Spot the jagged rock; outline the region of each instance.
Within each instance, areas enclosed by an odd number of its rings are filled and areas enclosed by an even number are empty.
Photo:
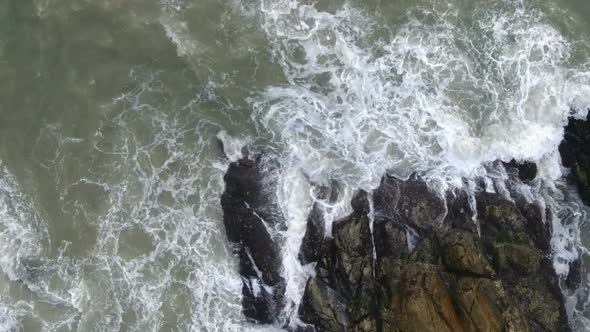
[[[537,166],[534,162],[526,161],[516,161],[514,159],[507,163],[503,163],[505,167],[508,171],[515,171],[515,175],[520,179],[525,182],[529,182],[535,179],[537,174]]]
[[[463,331],[463,326],[441,274],[437,266],[428,264],[418,263],[414,263],[407,266],[402,273],[395,293],[393,297],[393,317],[395,317],[395,326],[401,331],[425,331],[440,332],[444,331],[455,332]]]
[[[302,264],[306,264],[320,260],[322,245],[325,235],[325,212],[321,203],[315,202],[313,205],[307,220],[307,224],[306,231],[303,237],[299,255],[298,257]]]
[[[442,245],[443,259],[449,270],[462,274],[475,275],[489,277],[493,276],[494,272],[489,263],[479,242],[479,239],[476,239],[474,234],[465,231],[457,230],[451,230],[442,240]]]
[[[416,262],[432,264],[436,265],[439,264],[441,259],[440,254],[441,250],[439,241],[434,234],[427,234],[419,238],[408,259],[409,262]]]
[[[409,249],[407,231],[403,226],[395,223],[390,220],[382,220],[378,222],[376,220],[373,226],[373,234],[377,259],[376,264],[376,278],[379,284],[385,287],[396,280],[400,273],[404,260],[408,258],[410,253]]]
[[[512,202],[500,197],[496,194],[486,193],[479,193],[476,197],[477,202],[478,218],[480,226],[482,238],[486,241],[491,241],[515,243],[523,244],[529,246],[534,246],[526,230],[525,226],[526,220],[516,205]]]
[[[548,331],[570,331],[564,304],[564,299],[558,284],[558,280],[551,262],[536,249],[514,244],[497,244],[495,249],[497,250],[496,259],[498,277],[503,281],[513,301],[519,306],[526,317],[537,325]]]
[[[451,228],[465,230],[472,233],[478,233],[478,222],[475,221],[474,216],[474,211],[472,211],[469,195],[465,191],[459,190],[454,191],[449,191],[446,196],[447,204],[447,214],[445,218],[444,224]]]
[[[325,217],[326,211],[322,201],[328,200],[333,203],[337,197],[337,190],[333,184],[331,187],[321,186],[316,187],[315,194],[316,201],[313,204],[309,215],[307,221],[306,231],[303,238],[298,259],[304,264],[318,261],[320,259],[322,247],[325,235]]]
[[[524,199],[517,200],[517,205],[525,218],[525,228],[537,247],[547,254],[549,254],[551,250],[552,224],[544,218],[545,212],[540,202],[535,202],[531,204],[527,203]]]
[[[330,288],[326,283],[319,279],[315,278],[310,278],[306,285],[302,302],[299,309],[299,315],[302,321],[314,325],[318,331],[342,332],[347,331],[351,328],[351,323],[344,300],[339,293]]]
[[[585,263],[583,266],[584,257],[586,260],[590,260],[587,254],[582,254],[582,257],[580,257],[570,264],[570,269],[566,281],[566,285],[571,289],[576,289],[580,286],[582,282],[584,277],[588,275],[585,271],[584,266],[588,266]]]
[[[303,321],[313,324],[321,331],[341,331],[343,326],[351,328],[346,331],[375,331],[376,325],[374,312],[376,308],[375,281],[373,277],[373,249],[369,216],[370,208],[367,192],[359,191],[352,200],[353,213],[333,224],[332,235],[333,239],[324,241],[322,254],[316,267],[317,275],[309,281],[304,296],[305,309],[300,313]],[[324,315],[315,314],[329,311],[327,307],[335,307],[340,308],[341,303],[346,309],[345,314],[329,314],[333,316],[346,317],[346,322],[340,321],[340,325],[336,325]],[[338,299],[339,306],[335,306],[334,300]]]
[[[226,187],[221,199],[224,216],[224,224],[228,241],[232,243],[240,261],[240,272],[243,282],[242,293],[243,297],[242,306],[246,316],[260,322],[267,323],[274,322],[284,305],[285,282],[281,276],[282,264],[280,248],[276,234],[278,230],[284,229],[285,221],[278,204],[276,196],[278,166],[270,156],[260,155],[253,160],[245,158],[231,164],[224,178]]]
[[[335,247],[336,261],[334,273],[337,275],[338,289],[348,301],[351,319],[357,325],[357,329],[370,323],[366,322],[366,318],[370,316],[375,309],[376,304],[375,291],[375,281],[373,275],[373,249],[369,218],[370,206],[367,192],[361,191],[354,196],[352,201],[353,213],[346,218],[335,223],[332,232]]]
[[[446,209],[443,199],[429,189],[427,183],[422,179],[416,176],[411,177],[407,182],[388,175],[387,175],[382,178],[380,186],[374,191],[375,218],[388,218],[396,222],[411,225],[419,229],[427,230],[433,227],[438,227],[438,223],[444,216]]]
[[[551,229],[542,204],[527,202],[522,196],[510,201],[497,194],[481,192],[474,196],[462,191],[446,192],[445,200],[430,190],[423,179],[413,175],[407,182],[386,175],[372,195],[361,190],[352,198],[353,213],[333,223],[331,237],[324,237],[324,216],[320,206],[312,207],[300,255],[303,263],[316,261],[316,275],[308,280],[299,312],[302,321],[314,326],[316,331],[378,331],[570,331],[557,277],[548,256],[550,252]],[[226,231],[240,258],[240,272],[243,278],[243,306],[245,315],[261,322],[273,322],[284,305],[285,282],[280,275],[282,264],[279,249],[280,234],[285,222],[276,201],[276,180],[277,165],[262,155],[254,160],[245,159],[231,165],[225,178],[227,185],[222,201]],[[568,284],[578,284],[575,263]],[[320,190],[318,200],[327,198]]]
[[[530,331],[527,321],[521,313],[510,300],[501,282],[484,278],[461,277],[454,288],[453,294],[457,302],[465,331],[480,331],[499,332],[506,331],[523,332]]]
[[[589,119],[578,119],[570,117],[567,125],[564,130],[564,138],[559,147],[559,151],[562,159],[563,165],[571,169],[571,178],[577,185],[580,196],[586,205],[590,205],[590,123]],[[590,116],[590,111],[588,115]]]
[[[559,288],[557,275],[553,269],[551,261],[544,256],[542,250],[535,246],[532,234],[526,228],[527,221],[518,208],[515,203],[498,197],[492,194],[483,193],[477,196],[478,211],[481,229],[481,236],[488,255],[492,257],[492,263],[498,278],[502,281],[510,297],[523,314],[533,325],[538,326],[548,331],[570,331],[569,327],[562,293]]]
[[[333,272],[336,268],[336,249],[334,239],[330,238],[325,240],[322,244],[321,254],[316,266],[316,277],[320,279],[330,285],[334,286],[338,284],[336,277],[337,277]]]

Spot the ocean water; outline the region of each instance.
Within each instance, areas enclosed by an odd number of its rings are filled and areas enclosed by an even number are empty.
[[[314,268],[300,265],[296,258],[312,199],[310,183],[339,182],[344,191],[329,220],[347,214],[350,195],[357,188],[372,189],[386,171],[405,178],[415,171],[424,173],[436,190],[454,187],[474,188],[477,176],[498,188],[508,185],[505,171],[489,165],[495,160],[528,159],[539,164],[539,176],[532,185],[518,184],[518,191],[549,208],[555,234],[552,242],[554,267],[563,278],[568,274],[568,264],[590,248],[589,214],[567,181],[557,150],[568,116],[584,117],[590,105],[590,7],[588,0],[356,0],[0,0],[0,331],[279,331],[281,326],[259,326],[248,323],[241,313],[241,285],[236,262],[226,242],[219,199],[223,189],[223,175],[230,161],[239,158],[243,147],[272,149],[282,163],[279,198],[289,226],[283,236],[288,305],[282,319],[297,323],[296,313],[306,280]],[[577,331],[590,330],[590,299],[587,286],[566,293],[570,318]]]

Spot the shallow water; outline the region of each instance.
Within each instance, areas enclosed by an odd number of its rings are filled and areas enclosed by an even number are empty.
[[[2,0],[0,8],[0,330],[209,331],[277,330],[246,323],[240,308],[241,282],[225,239],[219,201],[227,162],[217,142],[221,139],[231,160],[239,156],[242,145],[265,146],[280,156],[282,166],[280,199],[289,223],[284,250],[289,305],[284,317],[294,316],[309,269],[295,261],[311,200],[308,179],[315,182],[340,181],[345,193],[334,211],[334,219],[348,211],[347,198],[356,187],[371,189],[386,170],[404,178],[414,171],[424,171],[437,187],[459,186],[465,177],[486,176],[502,182],[502,174],[490,173],[484,165],[494,160],[529,159],[540,164],[540,177],[533,188],[521,188],[546,204],[555,214],[554,265],[561,276],[567,274],[567,262],[575,259],[589,238],[586,213],[561,177],[565,174],[557,150],[570,109],[583,116],[590,103],[590,5],[587,1],[495,0],[412,1],[200,0]],[[589,318],[582,294],[569,312],[581,332]]]

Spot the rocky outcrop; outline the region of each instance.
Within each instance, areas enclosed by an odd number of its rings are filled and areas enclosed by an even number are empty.
[[[524,202],[514,203],[495,194],[481,193],[471,198],[465,192],[449,192],[444,195],[432,191],[424,180],[415,175],[406,181],[385,175],[380,185],[372,194],[360,192],[353,201],[353,213],[336,224],[333,230],[333,240],[326,240],[322,246],[322,253],[317,266],[317,276],[308,282],[300,311],[301,320],[315,326],[318,331],[569,331],[563,298],[558,286],[558,279],[547,256],[546,235],[542,211],[538,206]],[[472,211],[472,205],[477,206],[477,211]],[[371,197],[373,210],[369,210]]]
[[[571,180],[577,185],[580,196],[586,205],[590,205],[590,123],[589,119],[578,119],[570,117],[567,125],[564,130],[564,138],[559,147],[559,151],[562,159],[563,165],[571,169]]]
[[[398,331],[569,331],[563,296],[550,257],[551,228],[542,204],[514,195],[513,201],[481,189],[469,194],[460,190],[438,192],[417,174],[404,181],[386,174],[373,192],[358,191],[353,197],[351,214],[333,223],[331,234],[325,234],[326,203],[331,195],[327,188],[317,187],[315,201],[311,209],[299,256],[302,264],[315,263],[315,275],[307,281],[299,310],[299,319],[308,325],[296,331]],[[279,167],[269,156],[261,155],[253,159],[245,158],[231,164],[225,177],[226,189],[222,199],[226,232],[239,258],[243,287],[243,308],[246,316],[262,323],[275,323],[284,305],[285,282],[281,275],[281,232],[286,226],[277,201],[277,180]],[[572,276],[565,283],[578,285],[583,268],[574,264]],[[511,177],[521,176],[515,183],[533,180],[519,172]]]
[[[277,192],[278,166],[272,158],[266,155],[260,155],[253,159],[245,158],[231,164],[224,178],[227,187],[221,198],[224,215],[223,219],[227,237],[239,258],[239,270],[243,282],[242,293],[243,297],[242,304],[245,316],[263,323],[273,323],[284,305],[285,282],[280,274],[282,266],[279,231],[285,228],[285,221],[277,202]]]
[[[372,239],[368,215],[370,211],[369,198],[366,192],[361,191],[354,196],[352,203],[353,213],[347,217],[335,223],[332,232],[333,239],[325,242],[320,260],[317,266],[317,276],[308,282],[300,312],[301,320],[314,324],[319,330],[332,331],[375,331],[377,327],[374,312],[377,306],[376,297],[376,287],[373,272],[374,261]],[[342,318],[337,329],[328,329],[327,326],[336,327],[333,322],[336,316]],[[320,293],[329,294],[328,298],[320,301],[315,298]]]
[[[503,163],[505,168],[510,172],[516,177],[525,182],[529,182],[535,179],[537,174],[537,166],[534,162],[526,161],[516,161],[514,159],[507,163]]]
[[[336,184],[333,183],[329,186],[316,186],[314,192],[315,195],[313,204],[307,220],[306,231],[303,237],[299,255],[299,259],[302,264],[306,264],[318,261],[320,258],[322,246],[325,236],[326,210],[325,203],[332,203],[337,199],[338,189]]]

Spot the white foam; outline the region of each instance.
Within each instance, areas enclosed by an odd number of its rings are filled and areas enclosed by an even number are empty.
[[[347,4],[333,13],[319,11],[315,7],[296,0],[262,1],[261,8],[263,25],[288,84],[267,87],[259,96],[249,99],[253,109],[252,119],[260,132],[269,132],[283,143],[284,182],[293,185],[295,170],[301,170],[315,183],[338,178],[347,193],[357,188],[373,189],[386,171],[405,178],[415,171],[426,171],[441,191],[457,185],[474,193],[475,184],[471,179],[465,188],[464,177],[486,176],[487,189],[512,200],[506,181],[508,177],[502,169],[490,175],[486,165],[496,160],[532,160],[539,166],[539,177],[533,186],[523,185],[518,189],[530,202],[539,201],[552,210],[554,266],[559,275],[566,276],[568,264],[576,258],[579,245],[579,209],[559,199],[562,190],[550,184],[562,176],[563,172],[557,148],[563,137],[563,129],[572,108],[576,110],[575,116],[584,117],[590,104],[590,71],[583,67],[569,65],[574,46],[536,10],[521,1],[506,1],[482,6],[473,13],[466,24],[460,9],[449,3],[443,12],[430,8],[412,9],[398,25],[392,26],[390,36],[377,38],[373,33],[374,22],[365,13]],[[288,205],[287,209],[302,217],[308,208],[307,201]],[[571,212],[575,220],[571,224],[563,219],[565,209]],[[286,279],[301,280],[301,271],[292,269],[287,272],[299,274]],[[475,202],[471,196],[470,203],[475,212]],[[299,231],[301,222],[294,227]]]
[[[258,98],[252,100],[255,121],[281,138],[289,149],[296,152],[302,166],[311,176],[348,178],[346,182],[364,187],[373,187],[387,168],[404,177],[414,170],[442,169],[446,173],[458,175],[474,175],[484,163],[498,159],[507,161],[513,158],[539,161],[551,155],[561,140],[563,124],[571,106],[582,108],[590,105],[583,99],[590,87],[589,77],[567,67],[572,47],[555,29],[542,21],[538,13],[528,13],[515,4],[498,13],[496,9],[479,15],[472,31],[462,31],[455,24],[459,10],[452,8],[444,15],[431,10],[420,13],[434,22],[427,23],[411,16],[407,22],[393,28],[391,40],[375,40],[373,50],[359,46],[371,37],[371,21],[352,7],[345,6],[334,14],[319,12],[314,7],[293,1],[282,1],[262,6],[266,28],[290,85],[270,87]],[[324,83],[318,84],[321,75],[325,75]]]
[[[204,52],[204,45],[198,44],[196,40],[192,39],[186,22],[181,21],[177,15],[170,14],[167,16],[161,16],[160,22],[164,28],[169,39],[176,45],[178,56],[185,57],[197,56]]]
[[[532,200],[540,199],[560,217],[565,209],[575,220],[564,227],[563,217],[551,219],[556,235],[552,242],[556,272],[566,275],[568,262],[577,257],[579,207],[563,202],[561,188],[550,185],[563,174],[557,148],[570,107],[577,109],[576,117],[584,117],[590,101],[590,70],[568,64],[574,47],[536,11],[526,10],[520,2],[507,0],[477,9],[470,25],[461,22],[461,10],[449,5],[443,13],[431,8],[414,9],[392,26],[390,32],[377,37],[375,18],[348,3],[334,12],[324,12],[296,0],[261,1],[256,3],[230,1],[230,6],[246,17],[260,21],[272,47],[276,63],[282,66],[287,84],[271,86],[250,100],[254,111],[251,118],[261,136],[268,134],[282,147],[279,200],[289,228],[283,235],[283,254],[288,303],[284,318],[294,318],[306,278],[313,273],[313,266],[301,266],[296,259],[312,199],[307,179],[321,184],[334,179],[343,185],[337,203],[327,207],[327,234],[331,234],[332,222],[350,211],[350,198],[356,188],[373,189],[387,169],[404,178],[414,171],[430,171],[429,177],[441,186],[462,186],[464,176],[484,176],[489,191],[498,190],[508,197],[505,174],[488,174],[482,164],[498,159],[529,159],[539,164],[539,185],[524,192]],[[125,322],[130,330],[164,330],[167,316],[177,318],[180,329],[216,331],[275,330],[279,327],[249,325],[241,313],[241,283],[235,259],[226,246],[219,203],[227,162],[218,159],[215,136],[223,141],[229,160],[237,160],[247,139],[228,136],[223,123],[200,118],[198,100],[179,111],[177,118],[154,101],[165,94],[156,74],[134,70],[130,78],[135,88],[104,107],[109,115],[92,138],[98,158],[112,158],[108,171],[99,168],[79,183],[94,184],[106,192],[108,208],[97,215],[98,241],[89,258],[71,259],[66,243],[55,259],[44,258],[44,241],[50,240],[35,206],[20,190],[15,178],[0,168],[0,268],[13,282],[24,278],[18,257],[41,258],[45,275],[26,285],[45,301],[64,307],[55,321],[43,323],[48,330],[80,324],[91,326],[97,317],[104,318],[102,328],[116,330]],[[179,0],[161,0],[167,9],[159,20],[182,58],[199,59],[206,50],[195,40],[181,14],[186,2]],[[16,326],[25,315],[38,315],[32,304],[18,306],[0,304],[0,328]],[[128,231],[139,232],[151,245],[128,257],[121,254],[125,243],[122,234]],[[215,84],[209,84],[203,98],[214,99]],[[187,129],[184,118],[193,119],[197,113],[197,128]],[[57,154],[55,164],[42,166],[63,168],[63,154]],[[62,283],[59,289],[51,288],[47,281],[54,277]],[[409,245],[417,238],[408,231]],[[473,193],[475,185],[472,180],[467,188]]]

